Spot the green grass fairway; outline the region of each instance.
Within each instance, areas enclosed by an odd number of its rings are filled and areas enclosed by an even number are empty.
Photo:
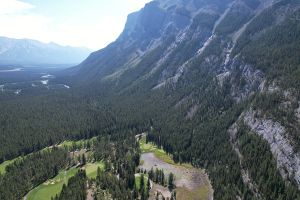
[[[4,175],[3,174],[7,171],[5,171],[6,167],[16,161],[18,158],[15,159],[6,161],[1,164],[0,165],[0,174]]]
[[[62,171],[55,177],[40,185],[31,191],[27,196],[27,200],[51,200],[51,197],[54,197],[55,195],[60,193],[63,185],[64,183],[67,184],[68,180],[78,172],[78,168],[72,168],[66,171]]]
[[[84,143],[90,141],[88,142],[92,142],[96,140],[98,138],[94,137],[92,138],[87,140],[71,141],[67,140],[58,145],[58,146],[63,147],[69,147],[69,148],[73,146],[73,145],[80,146],[84,144]]]
[[[104,163],[100,161],[101,162],[89,163],[85,166],[86,173],[88,178],[93,179],[91,178],[96,178],[97,174],[97,170],[99,167],[102,171],[104,168]]]
[[[31,191],[29,193],[27,196],[27,200],[51,200],[51,197],[53,197],[61,192],[62,187],[64,183],[67,184],[68,180],[72,177],[77,173],[79,169],[77,168],[72,168],[66,171],[61,171],[57,176],[52,179],[51,179],[40,185]],[[97,174],[97,170],[99,166],[101,168],[99,169],[104,169],[104,163],[102,162],[96,162],[94,163],[90,163],[86,164],[85,168],[86,172],[88,178],[96,178]]]
[[[142,153],[154,153],[155,156],[161,160],[169,164],[173,165],[182,166],[188,168],[194,168],[189,164],[185,163],[180,165],[180,164],[174,162],[174,161],[171,156],[167,154],[164,150],[159,148],[154,144],[151,142],[146,143],[146,135],[143,135],[141,139],[139,141],[140,146]]]

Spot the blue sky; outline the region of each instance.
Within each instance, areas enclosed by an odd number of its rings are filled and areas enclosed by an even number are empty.
[[[0,0],[0,36],[16,38],[26,38],[39,40],[43,42],[55,42],[63,45],[78,46],[84,46],[96,50],[104,47],[111,42],[115,40],[122,31],[125,24],[127,15],[142,8],[149,0]]]

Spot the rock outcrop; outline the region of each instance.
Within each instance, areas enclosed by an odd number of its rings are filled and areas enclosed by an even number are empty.
[[[256,118],[256,112],[250,109],[250,110],[246,112],[242,115],[242,119],[245,124],[250,128],[252,132],[257,134],[263,138],[269,143],[271,151],[273,155],[277,161],[277,166],[281,174],[285,179],[289,177],[289,178],[294,179],[300,188],[300,155],[294,151],[293,147],[289,141],[285,136],[286,130],[281,124],[270,119]]]
[[[300,121],[300,101],[299,104],[298,102],[299,106],[296,110],[295,113],[296,118],[297,116],[299,123]]]

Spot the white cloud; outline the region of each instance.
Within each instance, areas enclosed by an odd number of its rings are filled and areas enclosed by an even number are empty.
[[[35,14],[31,11],[35,6],[31,4],[23,2],[16,0],[0,0],[0,35],[9,37],[14,38],[31,38],[44,41],[48,31],[48,26],[52,19],[39,15]]]
[[[23,12],[30,9],[34,8],[35,7],[31,4],[23,2],[16,0],[0,0],[0,15],[11,14]]]

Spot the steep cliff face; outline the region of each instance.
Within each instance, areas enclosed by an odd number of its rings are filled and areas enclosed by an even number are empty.
[[[251,109],[243,113],[240,117],[237,123],[234,124],[229,131],[232,136],[232,140],[236,142],[236,134],[239,128],[238,124],[243,123],[250,128],[251,134],[257,134],[267,141],[269,143],[271,151],[273,155],[277,162],[277,166],[283,178],[292,180],[294,179],[299,186],[300,184],[300,156],[298,152],[296,152],[293,146],[286,133],[287,131],[284,126],[283,126],[278,122],[273,121],[272,119],[268,119],[259,117],[261,115],[261,111],[254,111],[251,107]]]
[[[85,77],[101,79],[119,77],[129,71],[140,66],[142,61],[155,56],[156,59],[151,58],[151,66],[148,66],[143,75],[145,75],[151,71],[151,73],[155,72],[159,66],[164,65],[176,56],[184,57],[171,62],[177,65],[169,69],[164,69],[161,79],[170,78],[183,63],[194,56],[197,50],[201,48],[206,41],[210,36],[215,23],[222,14],[231,0],[222,1],[218,0],[214,1],[191,1],[154,1],[149,3],[141,10],[128,16],[127,22],[124,30],[118,39],[107,47],[94,53],[76,68],[79,69],[79,74],[84,73]],[[186,57],[179,55],[180,49],[184,48],[189,51]]]
[[[300,121],[300,101],[299,103],[299,107],[296,109],[295,114],[298,119],[299,123]]]
[[[232,95],[239,101],[257,89],[266,77],[267,72],[250,59],[247,54],[249,49],[254,45],[270,31],[285,25],[294,17],[293,22],[297,20],[297,10],[299,6],[296,1],[272,0],[265,1],[259,0],[216,0],[212,1],[204,0],[179,0],[175,1],[157,0],[147,4],[142,10],[129,15],[123,32],[117,40],[105,48],[95,52],[80,65],[76,67],[77,74],[85,74],[80,78],[91,81],[123,79],[129,73],[137,73],[147,79],[155,77],[157,83],[153,88],[159,88],[168,83],[174,84],[196,59],[203,59],[207,64],[212,66],[221,85],[225,80],[230,79],[232,84],[237,87],[232,87]],[[131,80],[136,82],[136,76]]]
[[[295,179],[298,185],[300,185],[300,156],[294,149],[286,135],[286,131],[284,127],[279,123],[269,119],[265,119],[255,118],[255,112],[251,111],[246,112],[244,118],[244,123],[250,127],[251,131],[263,137],[269,144],[272,152],[277,161],[277,165],[280,171],[281,175],[285,178]]]

